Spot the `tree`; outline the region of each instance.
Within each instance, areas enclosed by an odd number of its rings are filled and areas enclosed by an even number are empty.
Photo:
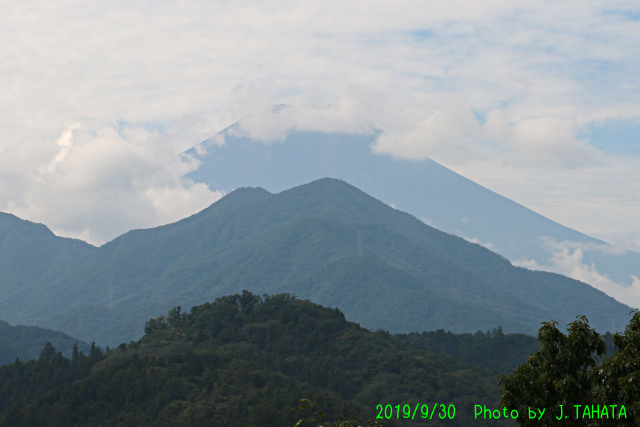
[[[502,389],[502,402],[509,411],[515,410],[519,413],[518,421],[521,426],[556,426],[560,425],[573,426],[588,425],[586,419],[573,417],[556,419],[568,415],[564,413],[573,409],[575,405],[593,404],[594,400],[591,370],[596,366],[598,358],[605,353],[606,347],[602,336],[589,326],[586,316],[578,316],[577,320],[568,325],[568,335],[564,335],[557,327],[557,321],[545,322],[538,333],[539,350],[531,356],[510,375],[500,375],[499,385]],[[539,415],[535,418],[529,419],[530,410]]]
[[[616,333],[613,337],[614,353],[600,365],[594,378],[596,389],[596,401],[604,403],[627,402],[626,411],[631,414],[640,414],[640,311],[636,310],[633,315],[623,334]],[[621,423],[611,423],[611,425],[621,425]]]
[[[77,343],[75,343],[72,350],[72,363],[77,363],[79,358],[79,348]]]
[[[151,319],[145,323],[144,331],[146,335],[150,334],[155,331],[157,330],[164,329],[168,328],[168,323],[166,320],[164,315],[162,316],[161,316],[156,319]]]
[[[618,333],[613,336],[614,344],[614,353],[606,359],[606,346],[603,337],[590,327],[586,317],[580,316],[569,325],[567,336],[557,329],[557,322],[544,322],[538,333],[539,350],[530,357],[510,375],[501,375],[499,384],[502,389],[502,402],[508,411],[518,411],[518,423],[522,426],[604,426],[638,425],[640,418],[640,312],[636,311],[623,334]],[[537,417],[530,416],[537,413]]]
[[[168,312],[168,314],[166,318],[166,321],[169,327],[174,327],[179,326],[181,321],[185,318],[186,314],[185,312],[184,316],[181,311],[181,306],[176,306]]]
[[[47,342],[41,351],[39,358],[39,360],[48,360],[52,358],[57,352],[56,348],[50,343],[52,342]]]

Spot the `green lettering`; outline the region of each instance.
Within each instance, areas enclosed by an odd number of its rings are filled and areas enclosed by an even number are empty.
[[[482,413],[482,407],[479,405],[474,405],[474,418],[477,418],[478,415]]]
[[[625,420],[627,418],[625,406],[623,405],[621,405],[620,411],[618,415],[618,418],[620,418],[624,415]]]
[[[483,418],[486,419],[487,417],[487,412],[489,419],[493,418],[491,416],[492,412],[490,408],[485,407],[483,415]]]
[[[574,405],[574,406],[576,409],[576,418],[579,418],[579,410],[582,405]]]
[[[538,409],[539,414],[540,414],[538,419],[540,420],[541,419],[543,415],[546,410],[546,408],[545,408],[540,409],[542,410]]]

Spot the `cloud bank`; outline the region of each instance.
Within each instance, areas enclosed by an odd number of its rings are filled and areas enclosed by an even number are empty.
[[[182,179],[186,170],[198,165],[173,161],[173,156],[244,117],[238,132],[274,144],[293,128],[356,133],[380,130],[374,152],[399,158],[422,159],[429,156],[475,181],[568,226],[628,248],[640,250],[639,151],[618,152],[592,140],[590,129],[605,129],[620,122],[637,123],[640,116],[640,36],[637,30],[640,7],[636,1],[525,0],[343,1],[191,1],[88,3],[70,0],[43,3],[29,0],[0,6],[0,94],[0,210],[45,223],[58,232],[99,242],[131,227],[151,226],[196,211],[220,195]],[[291,108],[273,110],[271,106],[284,104]]]
[[[22,171],[9,178],[20,185],[20,191],[5,188],[1,198],[10,200],[10,210],[19,216],[47,224],[58,234],[82,239],[95,244],[101,244],[131,229],[160,225],[180,219],[206,207],[222,196],[221,192],[213,192],[204,184],[196,184],[182,177],[197,167],[197,163],[179,159],[172,147],[161,139],[157,133],[138,128],[123,128],[120,133],[115,128],[107,128],[92,132],[85,131],[78,123],[66,127],[57,139],[57,150],[52,150],[39,157],[40,163],[30,162],[30,169],[26,174]],[[11,155],[2,159],[11,159]]]
[[[535,270],[540,270],[558,273],[589,284],[621,302],[635,308],[640,308],[640,279],[633,275],[629,276],[629,283],[619,283],[600,273],[595,265],[584,261],[585,253],[591,251],[614,256],[623,255],[625,251],[615,246],[566,241],[558,242],[551,239],[545,239],[542,246],[552,254],[549,265],[541,265],[533,259],[523,259],[513,263],[515,265]]]

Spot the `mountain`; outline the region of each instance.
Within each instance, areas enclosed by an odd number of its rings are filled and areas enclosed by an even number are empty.
[[[481,246],[452,235],[441,232],[337,179],[322,179],[275,194],[260,188],[239,188],[201,212],[175,223],[146,230],[133,230],[69,262],[52,264],[38,279],[16,291],[0,293],[0,309],[8,321],[56,327],[82,339],[113,345],[138,337],[146,319],[177,305],[188,307],[245,289],[258,294],[288,292],[344,311],[348,319],[372,329],[382,328],[395,332],[405,332],[444,329],[454,332],[471,332],[502,326],[505,332],[535,334],[541,321],[555,320],[566,325],[578,315],[587,315],[591,324],[602,332],[623,330],[631,309],[584,283],[555,274],[514,267],[507,259]]]
[[[18,358],[23,361],[31,359],[37,359],[46,343],[49,342],[59,351],[67,356],[71,355],[73,347],[77,344],[80,350],[88,351],[89,347],[86,343],[75,339],[62,332],[34,326],[13,326],[4,321],[0,320],[0,365],[13,362]]]
[[[44,225],[20,219],[14,215],[0,212],[0,288],[4,294],[17,290],[37,280],[46,272],[59,266],[63,266],[70,262],[83,256],[96,248],[81,240],[65,238],[56,236]]]
[[[583,264],[595,269],[602,275],[622,285],[632,285],[632,275],[640,277],[640,253],[629,251],[621,253],[602,241],[561,225],[471,181],[431,160],[418,161],[394,159],[389,156],[372,152],[377,134],[353,135],[292,130],[283,141],[277,141],[269,144],[242,136],[240,121],[183,154],[198,160],[202,164],[188,176],[195,181],[208,184],[211,188],[229,191],[242,187],[261,186],[273,192],[279,192],[298,185],[325,177],[339,178],[348,182],[369,194],[415,216],[440,230],[483,244],[515,263],[532,260],[546,270],[552,271],[557,268],[553,261],[553,256],[563,242],[571,247],[580,248]]]
[[[28,364],[0,366],[0,426],[69,425],[202,426],[292,426],[300,419],[311,415],[310,411],[300,412],[293,409],[302,397],[314,400],[316,409],[324,411],[328,421],[347,416],[374,419],[381,415],[380,406],[410,405],[409,416],[402,412],[378,419],[390,427],[404,425],[465,426],[474,424],[474,404],[497,408],[500,400],[496,376],[439,354],[429,354],[382,331],[371,332],[347,320],[339,310],[328,308],[284,294],[263,297],[245,292],[193,307],[188,314],[172,309],[167,316],[150,320],[140,341],[123,344],[105,354],[95,348],[87,357],[77,356],[71,361],[56,357]],[[501,419],[480,421],[485,426],[513,425]],[[449,411],[450,419],[442,421],[442,407]],[[413,412],[415,421],[408,420]]]

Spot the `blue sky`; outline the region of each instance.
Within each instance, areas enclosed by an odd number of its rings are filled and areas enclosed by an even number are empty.
[[[602,123],[592,123],[585,128],[581,135],[582,136],[589,139],[590,144],[608,153],[622,155],[636,155],[640,154],[640,120],[636,119],[623,119],[621,120],[608,120]]]
[[[246,116],[245,131],[267,143],[275,143],[292,128],[356,133],[382,129],[374,151],[382,155],[419,160],[429,157],[475,181],[561,223],[625,248],[640,250],[640,137],[640,5],[635,1],[434,0],[430,1],[189,1],[85,3],[73,0],[0,2],[0,106],[0,210],[49,225],[55,232],[100,244],[129,229],[159,225],[196,212],[223,195],[183,178],[198,165],[181,163],[175,155]],[[290,104],[289,114],[273,116],[271,105]]]

